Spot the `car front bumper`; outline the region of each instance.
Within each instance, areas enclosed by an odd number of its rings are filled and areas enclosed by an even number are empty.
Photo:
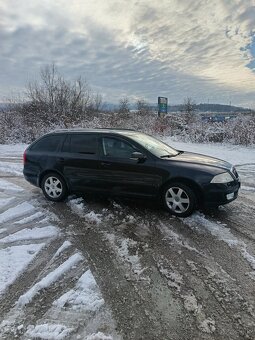
[[[234,181],[229,183],[223,184],[217,184],[211,183],[205,188],[204,193],[204,205],[210,207],[222,205],[229,203],[234,200],[238,197],[238,193],[240,186],[240,181],[236,180]]]

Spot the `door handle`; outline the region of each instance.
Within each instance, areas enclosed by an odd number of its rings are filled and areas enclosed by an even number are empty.
[[[57,161],[60,163],[62,163],[66,160],[64,158],[60,157],[61,158],[57,158]]]
[[[108,162],[101,162],[101,165],[104,166],[110,166],[112,164]]]

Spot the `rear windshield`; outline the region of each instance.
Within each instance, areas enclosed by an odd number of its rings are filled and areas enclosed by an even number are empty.
[[[43,151],[49,152],[53,152],[57,151],[59,146],[62,141],[63,137],[62,135],[55,135],[51,136],[48,136],[44,137],[35,143],[31,148],[32,151],[36,151],[45,152]]]

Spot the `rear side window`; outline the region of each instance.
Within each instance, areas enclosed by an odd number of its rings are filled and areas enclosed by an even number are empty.
[[[97,153],[98,146],[97,137],[96,135],[90,134],[79,134],[75,135],[71,135],[70,138],[70,152],[75,153],[88,154],[92,155]]]
[[[60,135],[56,135],[54,136],[48,136],[41,139],[32,146],[31,150],[36,151],[45,152],[43,151],[50,152],[54,152],[58,150],[59,146],[62,141],[63,137]]]

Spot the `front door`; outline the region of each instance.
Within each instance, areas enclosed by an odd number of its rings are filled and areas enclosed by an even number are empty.
[[[108,136],[103,136],[100,140],[100,148],[101,152],[100,163],[100,181],[105,189],[106,190],[114,194],[120,195],[137,196],[155,196],[158,192],[159,187],[161,183],[161,177],[159,176],[155,167],[155,159],[149,154],[145,154],[146,158],[139,161],[131,158],[133,152],[140,152],[144,154],[144,150],[140,150],[132,141],[128,141],[122,137]]]

